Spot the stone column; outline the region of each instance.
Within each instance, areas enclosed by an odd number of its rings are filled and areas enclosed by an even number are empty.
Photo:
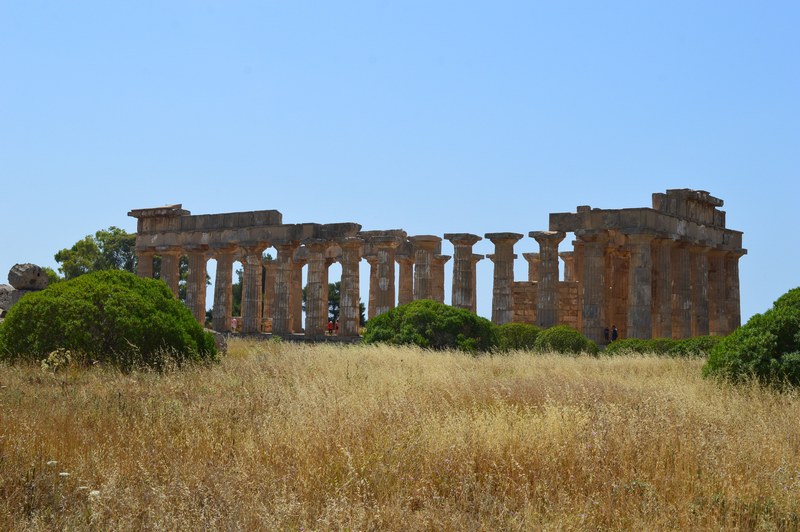
[[[582,270],[579,274],[582,286],[579,291],[582,304],[582,316],[583,334],[588,338],[598,343],[602,343],[604,338],[603,333],[604,328],[608,326],[606,315],[606,305],[605,254],[608,243],[608,236],[606,232],[576,231],[576,236],[580,243],[582,254],[581,260]]]
[[[216,268],[214,298],[214,305],[212,313],[212,321],[214,330],[218,332],[229,332],[231,328],[232,300],[232,271],[235,247],[223,247],[216,250],[215,254],[217,263]]]
[[[742,250],[728,252],[725,257],[726,287],[726,300],[728,320],[727,319],[728,330],[723,334],[729,334],[742,325],[741,324],[740,295],[739,266],[739,260],[746,252]]]
[[[266,242],[257,244],[245,245],[242,249],[243,253],[242,262],[243,269],[242,288],[242,302],[241,307],[242,321],[241,332],[248,334],[261,333],[262,311],[262,278],[263,272],[262,253],[267,246]]]
[[[341,264],[342,268],[340,295],[340,310],[339,319],[340,325],[339,336],[352,337],[358,336],[360,326],[359,289],[359,263],[361,259],[363,244],[363,239],[356,237],[340,238],[338,242],[342,250]]]
[[[660,239],[653,242],[653,303],[653,338],[672,338],[672,264],[671,255],[674,242],[668,239]]]
[[[532,231],[528,235],[535,239],[540,247],[540,262],[538,270],[537,324],[541,327],[546,328],[552,327],[558,323],[559,302],[559,266],[558,245],[566,236],[565,232],[555,231]]]
[[[153,278],[153,265],[154,253],[151,251],[139,251],[137,254],[137,275],[142,278]]]
[[[584,331],[583,322],[583,289],[584,255],[584,247],[583,242],[576,240],[572,241],[573,250],[575,279],[578,283],[577,298],[577,308],[578,308],[576,324],[576,329],[580,331]]]
[[[321,239],[314,239],[304,243],[309,251],[308,262],[308,272],[306,298],[306,325],[305,330],[306,336],[323,336],[327,330],[328,314],[328,263],[326,254],[331,242]]]
[[[413,270],[414,262],[414,257],[407,255],[397,255],[395,259],[399,266],[398,305],[403,305],[413,301],[413,280],[414,274]]]
[[[403,240],[403,238],[396,236],[379,236],[372,238],[372,243],[377,256],[376,279],[376,294],[374,300],[375,311],[374,315],[380,315],[395,307],[395,258],[396,250]]]
[[[277,251],[277,266],[275,278],[275,295],[273,305],[273,334],[280,335],[286,335],[292,332],[291,296],[294,274],[294,255],[299,245],[299,241],[289,241],[274,245]]]
[[[434,256],[440,248],[441,242],[441,238],[433,235],[420,235],[409,237],[414,251],[414,299],[434,299],[434,285],[432,265]]]
[[[708,262],[708,255],[709,247],[700,245],[694,245],[690,247],[690,268],[692,303],[692,336],[704,336],[709,334],[708,276],[709,267]]]
[[[206,285],[207,267],[206,269],[207,255],[202,249],[192,249],[188,255],[188,271],[186,289],[186,305],[191,311],[196,320],[202,325],[205,323],[206,311]]]
[[[465,233],[453,234],[444,234],[444,238],[450,241],[454,248],[454,257],[451,302],[452,306],[473,311],[475,296],[473,285],[473,279],[476,263],[473,259],[472,247],[483,238],[477,235]]]
[[[179,264],[181,253],[179,250],[170,249],[168,250],[164,250],[159,252],[161,256],[161,264],[160,277],[167,285],[175,296],[178,297],[179,293],[179,283],[180,279]]]
[[[564,262],[564,282],[575,282],[575,257],[574,252],[562,252],[558,254]]]
[[[727,318],[726,290],[727,276],[725,270],[726,263],[725,258],[727,251],[716,249],[711,249],[708,254],[709,268],[708,291],[709,317],[709,335],[720,336],[725,335],[728,329]]]
[[[296,251],[293,259],[292,276],[292,282],[290,298],[290,312],[291,320],[290,329],[292,333],[300,333],[304,331],[302,320],[302,290],[303,286],[302,279],[302,268],[307,264],[308,256],[306,248],[302,247]]]
[[[444,303],[444,267],[451,257],[446,255],[434,254],[431,264],[433,291],[433,299],[440,303]]]
[[[651,245],[654,237],[649,234],[629,234],[626,246],[630,254],[630,261],[628,273],[628,304],[627,337],[631,338],[648,339],[652,338],[652,304],[653,300],[652,291],[652,270],[653,270]]]
[[[673,246],[671,251],[672,271],[672,334],[674,339],[683,339],[692,337],[692,297],[690,269],[691,264],[688,243],[680,242]]]
[[[527,261],[528,265],[528,282],[538,282],[539,278],[540,258],[539,253],[523,253],[522,256]]]
[[[262,331],[267,332],[271,332],[271,324],[274,314],[275,283],[277,268],[277,261],[273,259],[267,260],[265,257],[262,261],[263,268],[262,285],[263,296],[262,294],[262,321],[269,319],[269,325],[262,325]]]
[[[498,325],[508,323],[513,320],[513,299],[514,261],[517,257],[513,250],[514,244],[522,238],[522,234],[506,232],[507,233],[489,233],[484,236],[495,244],[495,253],[488,257],[494,262],[493,300],[492,305],[492,321]]]
[[[471,289],[472,297],[471,310],[473,313],[477,313],[477,269],[476,267],[477,263],[485,258],[485,256],[481,254],[471,254],[472,270]]]
[[[362,258],[367,261],[368,265],[370,266],[369,285],[367,313],[367,318],[372,319],[376,314],[376,302],[378,286],[378,259],[376,255],[366,255]]]

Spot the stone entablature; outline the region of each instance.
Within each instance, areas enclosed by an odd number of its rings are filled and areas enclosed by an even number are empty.
[[[514,281],[515,247],[524,236],[520,232],[488,233],[483,236],[494,244],[494,253],[487,256],[494,267],[492,320],[500,324],[518,320],[546,327],[564,323],[602,343],[604,328],[616,325],[622,337],[686,337],[706,334],[725,335],[740,325],[738,260],[744,255],[741,232],[725,228],[723,201],[702,190],[674,189],[652,195],[652,208],[599,209],[579,205],[575,213],[551,213],[548,231],[531,231],[527,235],[538,243],[538,252],[522,253],[529,266],[527,281]],[[358,223],[316,224],[283,224],[282,213],[272,210],[193,216],[179,204],[149,209],[132,210],[129,215],[139,219],[136,245],[139,276],[153,277],[155,256],[161,256],[161,277],[177,296],[180,257],[187,256],[189,267],[185,302],[199,321],[205,320],[205,284],[207,260],[217,260],[213,323],[215,331],[231,331],[231,271],[234,260],[242,262],[243,272],[241,331],[246,333],[271,332],[281,335],[302,333],[316,338],[327,331],[327,293],[329,265],[340,261],[342,269],[339,335],[359,335],[360,260],[369,263],[369,318],[416,299],[433,299],[444,303],[445,266],[452,264],[452,305],[476,311],[476,265],[485,256],[473,253],[473,247],[482,237],[467,233],[448,233],[442,236],[453,245],[453,256],[442,255],[442,237],[435,235],[407,235],[404,230],[362,231]],[[307,297],[305,327],[302,322],[302,268],[307,268]],[[558,250],[568,231],[576,236],[571,252]],[[262,254],[268,248],[275,248],[278,256],[266,261]],[[564,262],[563,281],[559,272],[559,258]]]

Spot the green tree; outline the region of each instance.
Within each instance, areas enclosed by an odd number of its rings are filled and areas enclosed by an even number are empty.
[[[65,279],[72,279],[89,272],[113,269],[128,271],[134,273],[136,268],[135,240],[136,236],[112,225],[106,230],[98,230],[94,236],[89,235],[77,242],[70,248],[62,249],[55,254],[55,259],[60,265],[58,269]]]

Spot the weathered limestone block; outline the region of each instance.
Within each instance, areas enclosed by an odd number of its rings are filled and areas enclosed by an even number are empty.
[[[523,323],[536,324],[537,314],[538,283],[530,281],[519,281],[513,283],[512,287],[513,307],[513,323]]]
[[[15,290],[12,286],[4,284],[0,285],[0,309],[7,310],[11,307],[12,303],[12,295]]]
[[[9,282],[12,287],[19,290],[41,290],[47,287],[49,281],[46,272],[39,266],[29,263],[15,264],[9,272],[8,277]]]

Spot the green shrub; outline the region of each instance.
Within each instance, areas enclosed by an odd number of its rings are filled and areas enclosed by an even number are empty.
[[[598,347],[596,343],[586,338],[579,332],[566,325],[559,325],[544,330],[539,333],[535,342],[535,347],[537,351],[546,352],[552,351],[567,354],[577,354],[581,353],[598,354]]]
[[[662,339],[658,339],[652,340],[648,339],[626,338],[609,343],[604,349],[603,354],[609,356],[622,354],[661,355],[669,348],[666,345],[667,342],[672,342],[672,340]]]
[[[703,369],[703,375],[719,377],[735,382],[754,378],[765,384],[784,385],[782,384],[800,385],[800,289],[793,289],[777,300],[773,308],[762,314],[755,315],[744,325],[722,340],[713,348]]]
[[[446,305],[430,300],[418,300],[398,307],[371,319],[367,322],[363,336],[364,343],[414,344],[425,348],[438,349],[454,348],[470,352],[487,351],[498,345],[497,327],[489,321],[466,310]]]
[[[0,360],[42,360],[56,350],[63,349],[95,361],[115,365],[127,370],[137,366],[160,367],[169,362],[180,364],[185,361],[215,360],[217,356],[213,336],[202,329],[185,306],[176,299],[162,281],[139,278],[125,271],[107,270],[82,275],[72,280],[60,282],[42,291],[25,295],[10,311],[0,327]]]
[[[666,352],[667,355],[675,357],[708,357],[714,347],[722,341],[724,337],[718,336],[698,336],[674,341],[674,345]]]
[[[645,339],[638,339],[628,338],[610,343],[603,352],[605,355],[632,354],[678,357],[707,357],[711,350],[722,338],[713,336],[702,336],[678,340],[665,338]]]
[[[506,323],[498,327],[499,341],[499,347],[501,351],[520,350],[533,350],[535,345],[536,338],[542,330],[541,328],[531,324],[519,323]]]

